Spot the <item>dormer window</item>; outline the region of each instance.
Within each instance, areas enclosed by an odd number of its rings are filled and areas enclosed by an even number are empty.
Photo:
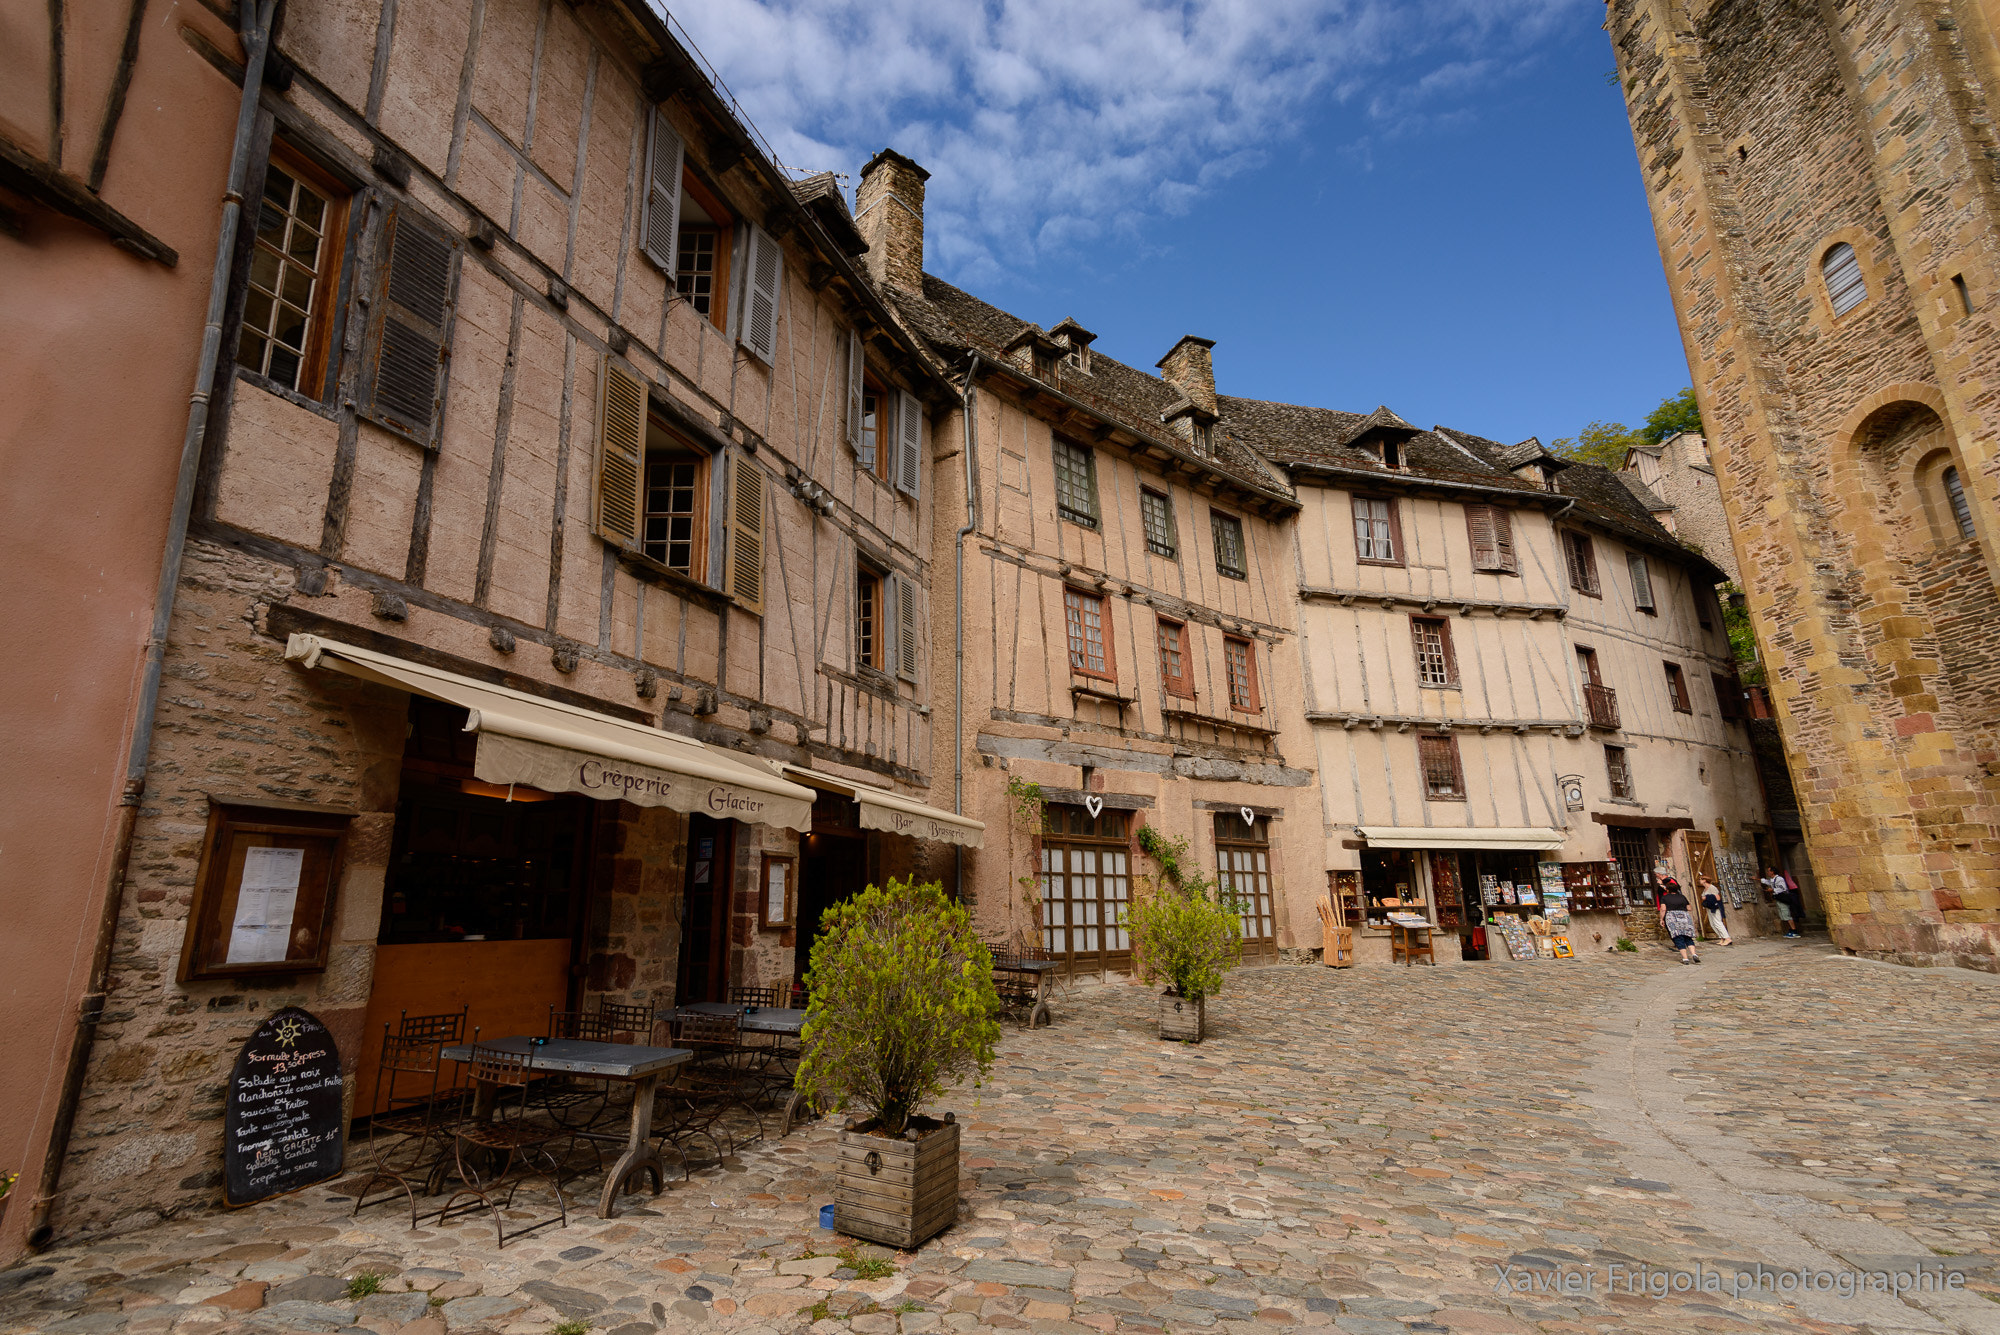
[[[1192,421],[1192,436],[1191,443],[1194,453],[1205,458],[1214,458],[1212,424],[1197,419]]]
[[[1054,382],[1057,377],[1058,358],[1054,353],[1046,351],[1038,346],[1033,349],[1032,365],[1034,374],[1037,378],[1047,382]]]
[[[1385,439],[1382,444],[1381,455],[1383,463],[1386,468],[1394,470],[1402,468],[1400,446],[1393,440]]]
[[[1087,344],[1083,345],[1072,344],[1064,359],[1067,364],[1078,372],[1085,374],[1090,374],[1090,350]]]

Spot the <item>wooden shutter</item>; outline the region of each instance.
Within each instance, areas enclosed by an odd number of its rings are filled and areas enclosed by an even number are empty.
[[[460,241],[423,223],[407,206],[392,207],[385,224],[384,252],[388,258],[381,271],[365,364],[367,371],[364,416],[431,449],[437,448],[444,403]]]
[[[1568,530],[1564,536],[1564,546],[1571,584],[1576,590],[1595,596],[1598,592],[1597,572],[1591,540],[1585,535]]]
[[[683,142],[662,114],[658,106],[651,108],[649,139],[646,163],[646,191],[642,207],[641,249],[665,274],[670,286],[675,280],[678,248],[679,210],[683,169]]]
[[[782,254],[778,244],[768,233],[753,225],[750,230],[750,248],[745,307],[740,336],[742,342],[756,356],[768,365],[774,365],[780,285],[782,274]]]
[[[924,421],[921,403],[915,396],[905,391],[898,391],[896,422],[898,443],[895,455],[897,488],[915,498],[920,495]]]
[[[1492,518],[1494,538],[1498,561],[1496,569],[1511,573],[1517,573],[1519,568],[1511,528],[1511,513],[1505,508],[1496,506],[1490,508]]]
[[[1494,530],[1494,507],[1483,504],[1468,504],[1465,511],[1472,554],[1472,562],[1474,570],[1489,571],[1498,568],[1498,545]]]
[[[644,452],[647,392],[637,376],[608,354],[601,361],[598,412],[597,505],[597,529],[606,540],[624,549],[638,551],[641,544]]]
[[[727,528],[726,592],[747,610],[762,613],[764,604],[764,480],[762,472],[744,454],[733,454],[730,459]]]
[[[872,471],[874,467],[874,447],[866,442],[863,435],[865,353],[863,340],[858,332],[850,331],[848,340],[847,389],[847,441],[856,454],[862,468]]]
[[[1628,556],[1628,566],[1633,584],[1635,607],[1650,612],[1655,610],[1655,602],[1647,559],[1641,554],[1631,552]]]
[[[896,587],[896,670],[900,677],[913,683],[918,679],[918,643],[917,620],[918,611],[914,582],[898,575],[894,580]]]

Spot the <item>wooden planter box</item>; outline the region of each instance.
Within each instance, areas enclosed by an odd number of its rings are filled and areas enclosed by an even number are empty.
[[[1160,998],[1159,1027],[1161,1039],[1198,1043],[1205,1037],[1205,999],[1189,1001],[1171,993],[1163,993]]]
[[[839,1133],[834,1208],[834,1228],[840,1233],[904,1250],[913,1250],[957,1221],[960,1131],[953,1114],[946,1113],[942,1123],[914,1117],[909,1126],[921,1139],[891,1139],[868,1133],[874,1123],[853,1124]]]

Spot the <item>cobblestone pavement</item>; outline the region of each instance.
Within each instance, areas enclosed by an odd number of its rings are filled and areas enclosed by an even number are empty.
[[[0,1276],[0,1330],[79,1335],[367,1330],[382,1335],[545,1335],[567,1321],[614,1335],[704,1329],[823,1334],[987,1329],[1250,1332],[1305,1325],[1369,1335],[1443,1332],[2000,1331],[2000,1122],[1999,979],[1838,959],[1820,942],[1748,941],[1687,969],[1666,952],[1441,969],[1272,968],[1238,973],[1211,1007],[1211,1040],[1195,1048],[1159,1043],[1150,996],[1135,986],[1081,989],[1061,1004],[1053,1029],[1007,1032],[992,1081],[951,1101],[965,1127],[961,1222],[913,1256],[848,1244],[814,1225],[831,1191],[832,1127],[812,1124],[599,1221],[582,1188],[571,1223],[494,1249],[490,1221],[410,1231],[384,1209],[351,1220],[336,1183],[263,1205],[60,1249]],[[1964,1291],[1880,1293],[1727,1292],[1738,1271],[1755,1266],[1965,1276]],[[356,1301],[346,1281],[370,1270],[383,1291]]]

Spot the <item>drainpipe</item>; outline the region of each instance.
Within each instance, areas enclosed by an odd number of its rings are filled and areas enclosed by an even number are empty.
[[[143,794],[164,657],[208,422],[211,392],[219,359],[231,266],[242,210],[252,134],[278,0],[258,0],[240,5],[239,33],[246,55],[244,80],[229,168],[201,348],[159,580],[123,788],[115,822],[111,863],[103,895],[87,989],[83,997],[38,1188],[31,1209],[26,1242],[33,1251],[47,1248],[54,1236],[51,1220],[95,1035],[107,997],[112,953],[139,806]]]
[[[964,540],[977,528],[976,501],[976,429],[974,418],[976,399],[973,383],[981,357],[974,351],[961,391],[967,518],[955,534],[955,671],[956,677],[954,723],[954,814],[963,814],[963,773],[964,662],[963,565]],[[955,845],[955,871],[958,897],[963,901],[963,846]]]

